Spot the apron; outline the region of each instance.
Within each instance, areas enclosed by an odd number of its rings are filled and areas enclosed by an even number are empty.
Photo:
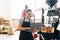
[[[34,40],[32,34],[32,32],[29,32],[25,30],[24,30],[20,32],[20,35],[19,40]],[[24,17],[22,28],[23,27],[30,27],[30,20],[29,18],[29,22],[26,22]]]

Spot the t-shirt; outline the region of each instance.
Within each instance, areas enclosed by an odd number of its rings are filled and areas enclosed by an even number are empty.
[[[21,24],[22,26],[24,18],[22,18],[19,20],[19,24]],[[25,21],[28,22],[29,22],[29,18],[25,18]],[[33,23],[34,21],[33,22],[30,18],[30,23]],[[31,30],[30,30],[26,30],[24,31],[31,32]],[[30,26],[31,29],[34,27]]]

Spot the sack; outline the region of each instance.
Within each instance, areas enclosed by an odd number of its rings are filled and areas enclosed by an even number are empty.
[[[54,27],[48,27],[47,29],[47,33],[54,33]]]
[[[54,33],[54,27],[41,27],[41,32],[46,33]]]
[[[46,33],[47,31],[46,32],[46,27],[41,27],[40,31],[41,29],[41,33],[42,32]]]
[[[8,30],[8,35],[14,35],[12,27],[11,26]]]

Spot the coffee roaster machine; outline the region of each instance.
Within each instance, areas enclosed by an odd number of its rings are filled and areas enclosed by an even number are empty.
[[[58,16],[59,18],[57,19],[60,19],[60,8],[57,8],[57,4],[58,0],[46,0],[46,2],[49,6],[49,9],[47,13],[48,19],[49,17],[48,24],[52,23],[51,22],[51,15],[53,17],[54,16]],[[44,25],[44,9],[42,7],[42,25]],[[53,8],[54,8],[54,9],[53,10]]]
[[[59,22],[60,24],[60,8],[57,8],[57,4],[58,0],[46,0],[46,4],[49,5],[48,12],[47,10],[47,14],[49,21],[48,19],[48,24],[51,24],[52,26],[51,21],[52,20],[51,17],[56,16],[58,16]],[[38,31],[40,28],[40,26],[44,26],[45,18],[44,20],[45,16],[44,18],[45,10],[44,8],[40,8],[42,9],[42,19],[41,23],[31,23],[32,28],[33,27],[36,26],[37,28]],[[53,8],[54,8],[54,9],[53,10]]]
[[[53,24],[52,24],[53,22],[52,23],[53,19],[51,19],[51,17],[57,16],[58,18],[57,18],[59,23],[57,25],[60,23],[60,8],[57,8],[57,2],[58,2],[58,0],[46,0],[46,2],[49,5],[49,10],[47,11],[47,15],[49,20],[48,20],[48,24],[51,24],[51,26],[48,26],[50,28],[50,27],[53,27]],[[43,32],[46,32],[46,28],[44,24],[44,9],[42,8],[42,27],[41,27],[42,31],[43,31],[42,34],[43,36],[46,40],[53,39],[54,38],[54,33],[52,33],[51,32],[49,33],[47,32],[47,33],[43,33]],[[43,28],[44,26],[45,28]],[[48,30],[50,30],[47,28]],[[52,21],[51,21],[52,20]],[[56,26],[56,25],[55,25]],[[55,27],[54,27],[55,28]],[[55,29],[54,29],[55,30]],[[51,31],[51,30],[50,31]]]

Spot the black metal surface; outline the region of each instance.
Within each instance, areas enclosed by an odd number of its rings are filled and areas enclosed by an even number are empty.
[[[32,30],[35,26],[37,29],[38,30],[40,30],[40,28],[42,25],[42,23],[31,23],[30,27]]]
[[[47,16],[59,16],[59,12],[54,10],[49,10],[47,14]]]
[[[44,9],[42,7],[42,24],[44,24]]]
[[[58,0],[46,0],[46,2],[51,8],[56,4]]]
[[[42,26],[44,23],[44,16],[42,16]]]
[[[41,33],[44,38],[47,39],[54,39],[54,33]]]
[[[59,19],[60,17],[60,8],[57,8],[57,10],[59,13]]]

